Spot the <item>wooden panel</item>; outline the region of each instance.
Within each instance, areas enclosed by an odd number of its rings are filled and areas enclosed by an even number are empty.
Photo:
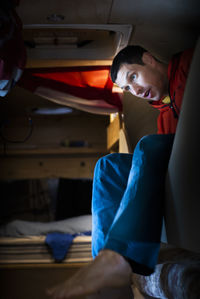
[[[126,132],[125,133],[124,129],[120,129],[119,134],[119,153],[130,153],[130,149],[129,140],[128,140]]]
[[[50,148],[57,148],[63,143],[66,147],[68,142],[75,141],[84,141],[86,145],[90,148],[106,148],[106,130],[107,118],[104,116],[99,116],[88,114],[80,114],[76,115],[46,116],[41,115],[37,116],[32,116],[33,131],[30,137],[26,142],[11,144],[8,143],[8,146],[15,146],[15,148],[33,148],[49,147]],[[8,123],[5,123],[4,128],[2,125],[1,134],[7,139],[13,141],[23,140],[30,132],[30,125],[26,116],[22,117],[10,118]],[[32,107],[26,107],[30,109]]]
[[[181,27],[187,32],[186,28],[195,28],[191,26],[192,24],[197,26],[199,23],[200,10],[199,9],[199,2],[195,0],[187,1],[172,0],[164,1],[152,1],[150,6],[149,4],[149,0],[123,0],[125,1],[118,0],[114,0],[111,12],[110,19],[110,23],[132,23],[132,21],[136,25],[146,24],[148,29],[148,25],[153,24],[159,24],[161,28],[158,28],[159,32],[162,32],[163,26],[167,24],[169,35],[174,33],[170,31],[172,27],[175,31],[182,26],[177,26],[178,22],[183,25],[184,24],[186,25]]]
[[[49,0],[37,1],[37,6],[35,0],[24,0],[20,1],[20,5],[18,9],[18,12],[24,24],[36,24],[53,23],[46,18],[54,14],[65,16],[64,19],[57,21],[57,23],[80,24],[89,24],[93,23],[100,24],[106,24],[108,21],[112,0],[83,0],[61,0],[57,1],[53,0]]]
[[[107,129],[107,147],[109,150],[114,147],[119,140],[120,121],[118,115],[109,125]]]
[[[42,265],[38,268],[29,265],[29,267],[22,269],[23,268],[15,269],[0,269],[0,280],[1,294],[1,298],[6,299],[47,299],[51,298],[46,294],[46,289],[59,283],[63,282],[67,279],[74,275],[79,268],[73,266],[61,267],[57,265],[56,266],[48,267]],[[82,296],[78,299],[86,299],[86,296]],[[83,263],[80,267],[86,264]]]
[[[163,59],[167,61],[171,56],[173,54],[195,45],[199,35],[200,25],[200,16],[199,1],[195,0],[185,1],[174,0],[162,1],[159,0],[155,1],[151,1],[151,5],[149,5],[149,0],[123,0],[125,1],[118,0],[114,0],[109,20],[110,23],[119,24],[133,24],[135,27],[134,33],[130,39],[129,44],[133,44],[140,45],[146,48],[159,58]]]
[[[155,134],[157,131],[157,118],[159,114],[159,111],[148,104],[148,102],[140,100],[129,93],[124,93],[123,104],[124,122],[129,142],[130,142],[130,147],[131,151],[133,151],[139,139],[146,135],[151,134]]]
[[[104,147],[100,148],[78,147],[53,147],[55,148],[43,147],[43,148],[35,146],[31,147],[25,146],[26,147],[16,148],[13,147],[9,148],[7,146],[6,150],[2,147],[0,145],[0,155],[4,155],[6,151],[6,156],[10,156],[37,155],[50,155],[61,154],[76,155],[93,154],[97,154],[101,155],[107,153],[107,151]]]
[[[49,59],[41,60],[34,60],[28,59],[26,64],[26,68],[33,68],[52,67],[61,67],[80,66],[98,66],[103,65],[103,66],[112,64],[112,60],[58,60],[60,59],[54,60],[47,60]]]
[[[54,178],[56,177],[71,178],[92,178],[95,165],[99,157],[96,156],[92,157],[51,157],[37,157],[27,158],[29,157],[20,158],[18,157],[0,158],[1,171],[0,172],[0,180],[17,179]]]
[[[64,263],[56,263],[42,264],[44,263],[36,264],[29,263],[21,264],[22,263],[16,264],[0,264],[0,271],[5,270],[3,269],[12,270],[18,270],[22,269],[26,270],[35,269],[72,269],[78,269],[87,264],[86,262],[79,262],[77,263],[72,263],[68,264]]]

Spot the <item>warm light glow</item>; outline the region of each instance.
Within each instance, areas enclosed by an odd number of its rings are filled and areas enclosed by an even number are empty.
[[[114,113],[111,113],[110,116],[110,123],[114,121],[114,119],[118,116],[118,112]]]
[[[114,84],[112,90],[112,92],[117,93],[123,93],[123,90],[121,88]]]

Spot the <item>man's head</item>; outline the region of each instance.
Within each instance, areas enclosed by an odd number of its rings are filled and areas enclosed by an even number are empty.
[[[158,100],[166,96],[168,92],[168,88],[167,65],[160,62],[155,58],[146,50],[139,46],[128,46],[121,50],[115,57],[112,64],[111,71],[111,75],[112,81],[124,90],[130,92],[135,96],[149,100]]]

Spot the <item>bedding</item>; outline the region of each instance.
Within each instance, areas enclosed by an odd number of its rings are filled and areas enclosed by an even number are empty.
[[[49,222],[35,222],[19,220],[15,220],[9,223],[0,226],[0,237],[15,237],[30,236],[34,236],[45,235],[49,233],[56,232],[63,233],[74,234],[91,231],[92,225],[92,216],[90,215],[84,215],[82,216],[74,217],[64,220]]]
[[[0,265],[11,264],[45,264],[54,263],[55,260],[50,249],[45,242],[46,236],[31,236],[29,237],[14,238],[12,237],[4,237],[0,238]],[[74,238],[74,239],[65,257],[62,261],[63,264],[79,263],[88,262],[92,260],[91,251],[91,236],[78,236]]]
[[[39,222],[33,222],[18,220],[13,221],[7,224],[0,226],[0,265],[11,264],[39,263],[44,264],[57,262],[66,264],[69,263],[89,262],[92,258],[91,253],[91,239],[92,217],[91,215],[85,215],[83,216],[75,217],[60,221],[50,222],[45,223]],[[61,258],[57,259],[55,253],[55,244],[59,253],[62,248],[61,244],[67,237],[71,237],[70,244],[64,244],[66,250]],[[58,236],[56,241],[56,245],[54,241],[54,248],[47,242],[47,238],[56,234]]]

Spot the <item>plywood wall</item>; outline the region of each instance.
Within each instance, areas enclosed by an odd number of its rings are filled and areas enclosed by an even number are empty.
[[[72,114],[57,115],[35,115],[31,112],[33,107],[38,107],[45,105],[52,107],[59,107],[55,104],[46,102],[30,94],[21,92],[21,97],[17,96],[14,92],[7,97],[7,102],[1,103],[1,116],[0,157],[1,168],[0,173],[0,179],[17,179],[55,177],[78,178],[92,178],[94,167],[99,157],[106,154],[106,128],[109,120],[109,116],[95,115],[73,110]]]
[[[124,118],[125,126],[130,146],[132,151],[139,140],[142,137],[149,134],[153,134],[157,133],[157,123],[158,111],[150,106],[148,103],[143,100],[140,99],[135,97],[129,93],[125,93],[124,96],[123,102]]]

